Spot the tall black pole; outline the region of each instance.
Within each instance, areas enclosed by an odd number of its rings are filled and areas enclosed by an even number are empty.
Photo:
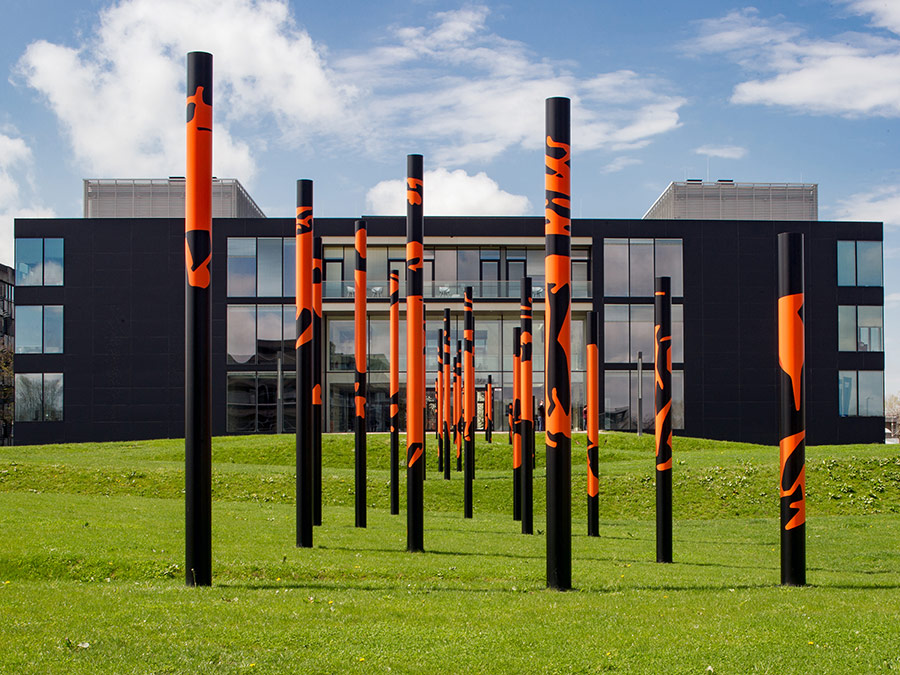
[[[390,362],[389,387],[390,422],[390,511],[393,516],[399,514],[399,358],[399,270],[391,270],[389,281],[390,298],[389,319]]]
[[[453,388],[452,384],[450,340],[450,329],[451,325],[449,308],[444,309],[441,347],[443,351],[443,376],[442,380],[443,390],[442,402],[443,408],[442,420],[443,424],[442,434],[443,438],[444,459],[443,464],[445,480],[450,480],[451,474],[451,436],[450,432],[451,426]]]
[[[465,483],[464,488],[465,518],[473,518],[473,484],[475,472],[475,396],[474,329],[473,289],[468,285],[465,289],[464,302],[464,355],[463,359],[464,375],[464,464],[465,470],[464,475]]]
[[[185,260],[186,270],[185,303],[185,550],[186,583],[190,586],[211,586],[211,299],[210,286],[212,207],[212,129],[213,78],[212,54],[202,52],[190,52],[187,56],[187,100],[185,214]]]
[[[435,436],[437,441],[438,455],[438,471],[444,473],[443,419],[443,381],[444,331],[442,325],[437,331],[437,375],[435,383],[435,409],[436,415]]]
[[[313,268],[312,273],[313,295],[313,338],[312,342],[313,358],[313,418],[313,484],[313,497],[314,525],[321,526],[322,522],[322,459],[323,401],[322,391],[323,385],[322,330],[322,283],[323,279],[322,236],[313,236]]]
[[[805,524],[806,520],[805,495],[805,458],[806,428],[805,405],[805,295],[804,272],[804,239],[802,233],[780,233],[777,237],[778,263],[778,295],[777,300],[780,416],[779,420],[780,454],[780,509],[781,585],[801,586],[806,584]]]
[[[587,409],[586,413],[587,449],[587,532],[589,536],[599,536],[599,486],[598,463],[599,405],[599,313],[591,311],[587,313],[588,329],[586,387]]]
[[[296,392],[297,399],[296,426],[297,497],[296,501],[297,547],[313,547],[314,499],[313,392],[314,385],[313,368],[313,300],[312,278],[313,256],[313,182],[309,180],[297,180],[296,243],[295,247],[296,267]]]
[[[462,456],[463,440],[463,402],[462,343],[461,339],[456,341],[455,371],[458,390],[456,411],[454,423],[456,428],[456,448],[457,472],[463,471],[463,460]]]
[[[672,382],[671,282],[670,277],[656,277],[655,286],[655,355],[654,360],[655,380],[656,510],[657,532],[657,562],[672,563]]]
[[[534,441],[533,370],[533,313],[532,278],[525,276],[520,281],[520,359],[519,394],[521,409],[521,446],[522,450],[521,479],[521,517],[523,534],[533,534],[533,473]]]
[[[354,319],[355,369],[355,526],[363,528],[367,526],[366,498],[367,458],[366,423],[367,391],[367,273],[366,266],[367,244],[367,229],[365,220],[356,220],[355,225]]]
[[[422,155],[407,155],[407,299],[406,325],[407,332],[407,550],[411,552],[424,551],[423,531],[424,431],[424,412],[425,394],[424,390],[425,348],[424,342],[423,271],[424,264],[423,161]]]
[[[485,417],[485,440],[488,444],[492,443],[493,421],[493,392],[492,377],[489,373],[487,377],[487,382],[485,392],[484,417]]]
[[[547,480],[547,583],[550,588],[571,589],[571,377],[570,373],[571,317],[570,104],[568,98],[548,98],[546,103],[545,190],[545,368]]]
[[[513,456],[513,519],[521,522],[522,500],[522,440],[521,417],[522,402],[521,395],[521,370],[520,366],[521,358],[521,327],[513,327],[513,406],[512,410]]]

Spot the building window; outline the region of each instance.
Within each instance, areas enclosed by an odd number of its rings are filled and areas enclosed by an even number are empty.
[[[257,272],[256,276],[257,282],[256,295],[260,297],[282,297],[283,291],[283,277],[282,273],[283,251],[283,238],[259,238],[256,245],[257,249],[256,262]]]
[[[63,256],[64,245],[62,238],[23,238],[16,239],[15,246],[16,284],[22,286],[62,286],[64,269]]]
[[[227,325],[226,329],[227,359],[227,364],[254,364],[256,356],[256,307],[252,305],[229,305],[227,309]]]
[[[63,373],[18,373],[15,377],[15,421],[20,422],[43,421],[63,421]]]
[[[883,306],[848,306],[840,305],[838,309],[839,351],[883,352]]]
[[[878,287],[883,285],[882,241],[837,241],[838,281],[838,286],[873,286]]]
[[[838,385],[839,389],[839,416],[881,417],[884,415],[884,376],[883,371],[839,371]]]
[[[677,298],[683,295],[682,239],[621,239],[609,238],[604,240],[604,296],[609,297],[654,297],[654,281],[656,276],[670,276],[672,285],[672,295]]]
[[[278,413],[278,385],[277,372],[255,372],[227,373],[226,429],[230,433],[276,433]],[[296,372],[283,372],[282,377],[282,392],[283,432],[293,432],[296,428]]]
[[[36,306],[20,306],[16,308],[16,335],[15,354],[58,354],[63,353],[63,307],[59,305]]]
[[[227,296],[232,297],[252,297],[256,295],[256,238],[242,238],[232,237],[227,240]]]

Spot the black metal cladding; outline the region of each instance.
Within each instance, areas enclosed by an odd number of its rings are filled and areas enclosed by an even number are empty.
[[[807,330],[817,338],[807,345],[807,416],[817,424],[808,430],[808,444],[871,442],[883,441],[883,417],[839,417],[837,370],[884,370],[883,352],[837,352],[837,305],[883,304],[884,293],[881,287],[837,287],[837,240],[882,240],[882,224],[867,222],[779,222],[574,219],[571,223],[576,246],[588,237],[592,248],[593,309],[602,311],[602,238],[680,238],[683,242],[684,296],[684,381],[685,429],[677,435],[776,444],[778,411],[775,313],[771,302],[776,292],[776,233],[789,231],[805,234],[807,269],[814,270],[806,285]],[[65,372],[64,421],[15,423],[15,444],[184,437],[184,225],[182,219],[16,219],[16,237],[61,237],[65,239],[65,285],[60,287],[17,286],[16,304],[60,304],[65,306],[65,343],[63,354],[17,354],[16,372]],[[227,239],[231,237],[294,237],[294,218],[214,220],[212,269],[219,270],[212,282],[213,435],[226,434],[226,289]],[[543,217],[428,217],[429,230],[443,237],[483,238],[490,244],[530,237],[543,240]],[[405,217],[366,217],[369,237],[394,236],[399,246],[405,242]],[[325,238],[353,236],[353,218],[316,218],[316,234]],[[388,312],[387,294],[382,305],[370,298],[371,311]],[[519,297],[511,297],[508,312],[515,313]]]

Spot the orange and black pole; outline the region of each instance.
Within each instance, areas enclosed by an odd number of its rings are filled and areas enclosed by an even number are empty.
[[[297,398],[296,427],[297,494],[296,499],[297,547],[311,547],[313,543],[314,499],[313,398],[313,300],[312,277],[313,259],[313,182],[309,180],[297,180],[296,240],[295,249],[296,275],[296,394]]]
[[[456,468],[457,472],[463,471],[462,457],[463,437],[463,388],[462,365],[462,341],[457,339],[456,348],[455,367],[456,389],[456,406],[454,418],[456,446],[456,460],[457,464]]]
[[[435,383],[435,409],[436,417],[435,434],[437,442],[438,456],[438,468],[439,472],[444,472],[443,425],[443,354],[444,350],[443,345],[443,329],[442,327],[437,330],[437,373]]]
[[[210,286],[212,207],[212,137],[213,61],[211,53],[189,52],[187,56],[185,227],[185,507],[185,547],[186,583],[190,586],[210,586],[211,582],[211,296]]]
[[[399,270],[391,270],[389,280],[390,299],[389,314],[389,345],[390,353],[389,394],[390,416],[390,511],[392,515],[399,514],[399,372]]]
[[[513,440],[513,519],[521,522],[522,498],[521,492],[522,482],[522,449],[521,418],[520,364],[521,356],[521,327],[513,327],[513,395],[512,418]]]
[[[465,480],[464,491],[465,510],[464,517],[473,518],[473,483],[475,475],[475,436],[476,414],[475,396],[474,329],[473,290],[471,286],[466,286],[464,297],[464,431],[465,453],[464,461],[465,471],[464,476]]]
[[[366,318],[367,300],[366,256],[367,252],[367,226],[365,220],[356,220],[355,225],[354,320],[355,368],[355,526],[364,528],[367,524],[366,501],[366,455],[367,443],[366,439],[367,355],[367,322]]]
[[[314,512],[314,525],[321,526],[322,522],[322,451],[323,405],[322,391],[323,383],[322,338],[322,294],[323,260],[322,237],[313,235],[313,268],[312,273],[313,295],[313,422],[314,482],[313,508]]]
[[[587,313],[588,328],[586,387],[587,410],[586,412],[587,450],[587,536],[599,536],[599,471],[598,467],[599,401],[599,313],[591,311]]]
[[[485,393],[484,413],[485,419],[485,439],[487,443],[492,443],[493,419],[493,394],[492,377],[489,373],[487,377],[487,381]]]
[[[407,246],[406,250],[407,268],[407,308],[406,315],[407,337],[407,533],[407,550],[411,552],[424,551],[423,534],[424,525],[423,518],[424,444],[425,367],[424,354],[424,314],[423,297],[424,285],[423,270],[424,264],[423,159],[422,155],[407,155]]]
[[[546,480],[547,581],[549,588],[571,589],[571,328],[571,268],[570,99],[557,97],[546,99],[545,195],[545,384],[547,476]]]
[[[523,277],[520,283],[520,295],[521,299],[520,316],[519,381],[519,399],[521,403],[521,419],[520,424],[522,469],[521,508],[522,534],[533,534],[533,489],[534,425],[533,398],[533,314],[532,281],[531,277]]]
[[[656,277],[655,286],[655,323],[654,327],[655,353],[654,359],[655,379],[656,509],[657,531],[657,562],[672,563],[672,371],[671,292],[671,277]]]
[[[805,524],[806,520],[805,497],[806,490],[805,471],[806,418],[805,413],[805,318],[804,239],[802,233],[780,233],[777,237],[778,263],[778,295],[777,302],[780,416],[779,432],[780,442],[780,515],[781,585],[801,586],[806,584]]]
[[[442,404],[442,441],[444,456],[443,462],[444,480],[450,480],[451,436],[450,432],[452,408],[452,385],[450,345],[450,309],[445,307],[443,317],[443,324],[441,346],[443,353],[442,365],[443,369],[442,383],[443,387]]]

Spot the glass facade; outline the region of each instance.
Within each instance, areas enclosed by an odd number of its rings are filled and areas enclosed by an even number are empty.
[[[877,287],[883,285],[883,254],[881,241],[837,241],[838,286],[873,286]]]
[[[62,286],[64,278],[64,240],[60,238],[16,238],[15,243],[15,255],[16,285],[23,286]]]
[[[838,309],[838,346],[840,351],[881,352],[884,350],[883,343],[883,306],[866,306],[840,305]]]
[[[843,370],[838,373],[839,414],[843,417],[850,416],[858,416],[863,417],[874,416],[879,417],[884,415],[884,371],[865,371]]]
[[[682,239],[621,238],[606,238],[603,245],[604,267],[604,296],[613,298],[628,297],[653,297],[655,276],[670,276],[671,280],[673,297],[683,297]]]
[[[21,305],[16,308],[16,331],[15,354],[63,354],[63,306],[57,305],[42,305],[29,306]]]
[[[63,421],[63,373],[16,373],[15,378],[15,421],[20,422],[47,421]]]

